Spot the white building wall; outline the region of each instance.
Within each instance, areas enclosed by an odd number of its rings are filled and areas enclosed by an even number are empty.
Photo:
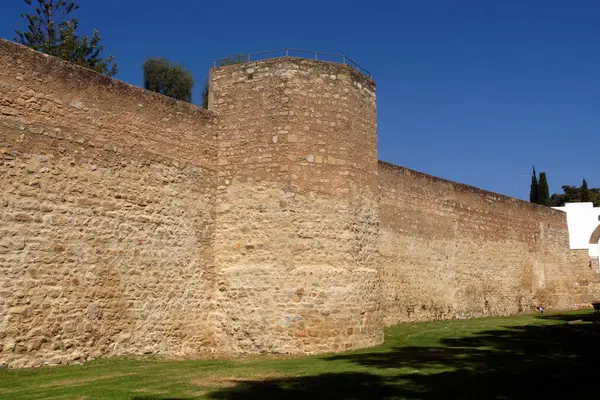
[[[561,207],[553,207],[556,209],[566,212],[569,233],[570,249],[589,249],[589,256],[596,257],[600,256],[600,242],[596,243],[590,243],[590,239],[594,231],[600,224],[600,207],[595,207],[591,203],[568,203]]]

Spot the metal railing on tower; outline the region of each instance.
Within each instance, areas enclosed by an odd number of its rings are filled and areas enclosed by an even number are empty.
[[[292,48],[284,48],[280,49],[261,52],[243,54],[239,54],[214,60],[214,67],[235,64],[240,64],[269,59],[284,57],[291,57],[309,59],[339,63],[348,65],[367,77],[372,78],[371,72],[364,68],[344,54],[338,54],[321,52]]]

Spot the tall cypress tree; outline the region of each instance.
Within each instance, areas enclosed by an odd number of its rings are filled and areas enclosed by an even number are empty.
[[[539,177],[538,190],[538,194],[537,203],[542,205],[549,206],[550,202],[549,187],[547,182],[546,173],[542,172]]]
[[[583,179],[582,185],[580,189],[581,202],[590,202],[591,200],[591,196],[590,191],[588,187],[588,185],[585,179]]]
[[[533,167],[533,171],[531,180],[530,193],[529,197],[531,203],[538,203],[538,182],[535,167]]]

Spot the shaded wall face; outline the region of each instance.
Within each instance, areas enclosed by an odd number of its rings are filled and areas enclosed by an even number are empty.
[[[549,308],[573,308],[590,301],[589,297],[593,295],[595,275],[589,266],[587,252],[569,250],[568,232],[564,213],[433,177],[386,163],[380,163],[380,233],[379,248],[382,255],[382,271],[384,286],[384,313],[387,325],[405,321],[512,314],[533,311],[536,305],[543,305]]]
[[[211,76],[211,109],[219,116],[219,179],[215,241],[216,266],[219,278],[217,325],[217,339],[224,348],[232,351],[315,352],[332,351],[371,345],[382,341],[382,327],[380,313],[380,281],[376,248],[378,228],[376,189],[376,115],[373,83],[344,66],[296,59],[279,59],[214,69]]]
[[[173,354],[191,353],[214,348],[213,331],[209,318],[214,282],[211,277],[215,182],[212,170],[216,155],[212,142],[213,117],[207,112],[151,94],[4,41],[0,42],[0,257],[0,364],[18,367],[72,362],[105,355],[154,353]]]

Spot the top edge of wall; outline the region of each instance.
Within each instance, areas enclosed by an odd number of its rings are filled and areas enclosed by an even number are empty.
[[[422,172],[380,160],[378,160],[379,166],[394,171],[411,174],[428,180],[451,185],[457,190],[485,197],[492,197],[496,200],[512,202],[524,207],[528,207],[534,210],[562,215],[564,215],[563,211],[537,204],[531,203],[527,201],[502,194],[490,191],[466,184],[438,177]]]
[[[151,105],[174,108],[178,111],[190,113],[196,113],[198,117],[213,118],[212,112],[193,104],[171,98],[96,72],[53,56],[38,52],[25,46],[0,37],[0,63],[5,64],[2,60],[11,58],[15,60],[25,68],[31,68],[44,73],[44,75],[61,81],[61,83],[73,90],[88,90],[93,87],[117,94],[124,99],[128,98],[145,105]]]

